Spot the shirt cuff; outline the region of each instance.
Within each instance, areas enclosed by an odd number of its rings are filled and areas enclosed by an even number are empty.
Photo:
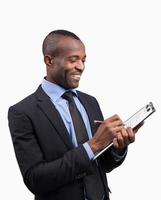
[[[124,158],[127,153],[127,147],[122,155],[120,155],[117,153],[115,153],[117,152],[112,149],[111,151],[112,157],[113,155],[114,160],[118,162]]]
[[[94,158],[94,154],[88,143],[87,142],[83,144],[84,147],[87,153],[90,160],[92,160]]]

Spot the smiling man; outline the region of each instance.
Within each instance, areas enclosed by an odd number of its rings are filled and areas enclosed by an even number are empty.
[[[118,166],[124,161],[127,151],[127,146],[135,140],[135,134],[131,128],[125,128],[123,123],[119,116],[115,114],[104,121],[97,99],[80,91],[76,90],[85,67],[85,62],[86,56],[85,47],[81,40],[74,33],[64,30],[56,30],[48,34],[44,40],[43,47],[44,61],[46,65],[46,75],[41,84],[35,92],[18,103],[10,107],[8,115],[10,130],[17,159],[25,184],[34,195],[36,200],[109,200],[109,190],[106,177],[106,174]],[[95,154],[99,152],[113,141],[113,146],[109,149],[96,160],[93,160]],[[102,121],[101,125],[96,129],[94,120]]]
[[[47,76],[46,80],[50,82],[55,83],[66,89],[68,89],[77,88],[79,83],[80,78],[84,69],[84,65],[85,59],[86,57],[84,44],[77,38],[73,38],[61,35],[60,36],[61,31],[57,31],[57,33],[54,38],[52,34],[47,37],[44,42],[43,46],[43,50],[44,58],[47,68]]]

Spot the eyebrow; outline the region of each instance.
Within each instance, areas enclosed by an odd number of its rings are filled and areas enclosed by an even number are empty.
[[[69,58],[74,58],[72,57],[79,59],[77,58],[81,58],[77,55],[73,55],[68,57]],[[83,58],[84,60],[86,58],[86,54]]]

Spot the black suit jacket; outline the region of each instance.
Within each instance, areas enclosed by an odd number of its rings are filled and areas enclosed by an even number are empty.
[[[84,195],[82,183],[82,178],[90,173],[90,167],[91,163],[83,146],[81,145],[76,148],[73,146],[68,133],[59,113],[49,98],[42,89],[40,85],[36,92],[15,105],[9,108],[8,116],[9,122],[9,126],[17,160],[25,183],[29,189],[35,196],[35,200],[62,200],[66,199],[73,200],[84,200]],[[95,131],[94,120],[104,120],[99,106],[95,98],[84,93],[78,91],[78,95],[81,102],[85,108],[88,115],[93,135]],[[116,162],[111,155],[111,150],[108,150],[105,154],[98,159],[99,168],[101,169],[103,180],[107,194],[108,194],[108,188],[105,173],[110,171],[121,164],[123,160]]]

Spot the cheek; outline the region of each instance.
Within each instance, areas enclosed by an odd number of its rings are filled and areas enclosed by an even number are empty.
[[[70,71],[66,68],[60,68],[58,69],[53,72],[53,76],[54,76],[56,81],[59,83],[63,84],[64,85],[66,83],[70,82]]]
[[[70,74],[68,70],[65,70],[63,76],[65,81],[68,82],[70,81]]]
[[[67,66],[63,68],[65,69],[62,70],[62,74],[63,73],[65,77],[69,77],[73,70],[73,67],[70,65],[65,65]]]
[[[53,75],[57,80],[62,81],[60,80],[64,79],[64,71],[60,70],[57,70],[53,72]]]
[[[72,64],[67,63],[63,62],[64,63],[60,63],[56,64],[54,68],[53,69],[53,73],[52,71],[53,76],[57,81],[62,82],[66,81],[66,82],[70,81],[70,72],[71,74],[74,68]]]

